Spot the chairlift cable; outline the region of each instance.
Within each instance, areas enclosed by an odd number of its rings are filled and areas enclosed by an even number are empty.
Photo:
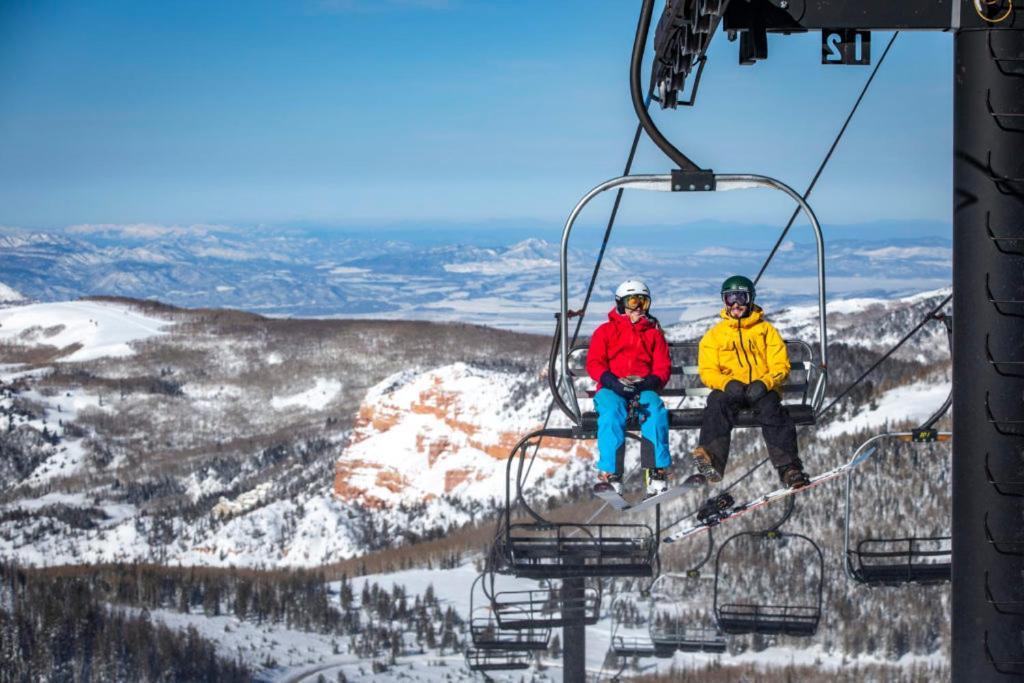
[[[864,85],[860,93],[812,179],[807,189],[803,195],[803,200],[807,200],[837,147],[885,59],[900,31],[896,31],[892,36],[882,54]],[[753,280],[756,286],[780,247],[800,212],[800,208],[798,206],[794,211],[771,251],[761,267],[757,275]]]
[[[607,248],[622,200],[624,191],[621,187],[616,194],[603,237],[601,245],[581,308],[577,312],[577,323],[570,343],[570,347],[574,345],[578,338],[592,295]],[[643,130],[643,125],[638,123],[624,169],[623,175],[629,175],[634,161]],[[543,438],[537,440],[537,442],[524,478],[528,478]],[[547,428],[556,403],[554,397],[549,405],[542,429]],[[649,92],[644,103],[644,107],[649,107],[653,95]],[[557,349],[558,329],[553,342],[553,349]],[[598,511],[602,511],[609,505],[605,502]],[[553,386],[553,390],[557,396],[557,386]]]

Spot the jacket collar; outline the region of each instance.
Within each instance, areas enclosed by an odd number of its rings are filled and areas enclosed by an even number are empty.
[[[612,308],[608,314],[608,318],[611,323],[617,327],[628,328],[633,328],[639,333],[653,326],[652,321],[646,315],[638,320],[635,325],[631,322],[628,314],[619,314],[616,308]]]
[[[750,328],[763,320],[763,309],[755,304],[752,308],[751,312],[747,317],[737,320],[729,316],[727,309],[724,306],[720,311],[719,316],[724,320],[728,322],[730,327],[737,327]]]

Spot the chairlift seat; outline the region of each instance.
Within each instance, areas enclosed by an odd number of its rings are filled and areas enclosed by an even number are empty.
[[[469,670],[482,672],[493,671],[501,671],[522,670],[530,668],[530,660],[524,653],[515,651],[490,649],[484,650],[471,648],[466,651],[466,662]]]
[[[638,636],[634,637],[628,637],[616,636],[612,638],[610,649],[611,653],[618,657],[646,657],[655,656],[656,652],[656,645],[650,639]]]
[[[678,625],[677,626],[659,627],[652,628],[651,637],[656,645],[684,652],[725,652],[728,643],[718,628],[689,627]]]
[[[550,636],[550,629],[546,628],[512,629],[500,628],[492,614],[484,617],[477,616],[471,619],[470,624],[471,637],[474,647],[479,650],[497,650],[523,652],[547,650]]]
[[[804,637],[813,636],[817,630],[821,614],[820,609],[814,606],[726,604],[716,607],[716,620],[722,632],[733,635],[755,634],[770,635],[784,635]]]
[[[650,527],[642,524],[580,524],[566,523],[542,525],[541,524],[510,524],[506,537],[502,539],[502,553],[507,558],[510,571],[517,576],[528,578],[653,577],[653,564],[657,548],[657,539]]]
[[[544,590],[506,591],[498,592],[494,597],[491,604],[498,625],[503,629],[549,629],[578,624],[595,625],[600,619],[600,595],[595,588],[585,588],[582,597],[566,599],[558,589]]]
[[[812,402],[816,380],[820,375],[810,344],[797,340],[786,340],[792,367],[789,377],[782,388],[783,404],[795,424],[800,426],[815,425],[816,411]],[[695,342],[669,342],[672,374],[668,384],[659,392],[667,406],[689,399],[691,403],[710,394],[711,390],[702,385],[698,371],[697,360],[699,344]],[[585,369],[587,348],[580,345],[570,353],[570,369],[577,398],[593,398],[595,390],[585,385],[591,383]],[[668,407],[669,429],[681,430],[701,428],[704,407]],[[582,435],[597,434],[597,412],[585,411],[577,431]],[[738,428],[759,427],[760,422],[754,410],[744,409],[738,412],[735,424]],[[626,430],[639,431],[639,425],[634,418],[626,423]]]
[[[908,537],[895,539],[862,539],[855,550],[850,550],[847,560],[851,576],[859,582],[868,585],[885,585],[892,586],[910,583],[931,584],[951,581],[951,537]],[[931,543],[945,546],[937,550],[924,550],[919,547],[921,543]],[[890,549],[904,544],[906,548]],[[869,549],[875,547],[884,548],[880,550]]]

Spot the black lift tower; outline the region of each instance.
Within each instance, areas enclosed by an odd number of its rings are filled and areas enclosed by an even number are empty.
[[[954,357],[953,383],[952,674],[954,681],[1006,681],[1024,678],[1024,6],[1014,7],[1012,0],[733,0],[724,11],[723,28],[740,37],[740,62],[749,64],[768,57],[767,34],[822,30],[823,63],[864,63],[869,30],[938,30],[954,33],[953,265]]]

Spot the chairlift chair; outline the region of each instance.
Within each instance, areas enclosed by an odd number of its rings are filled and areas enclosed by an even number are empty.
[[[522,491],[523,470],[528,448],[534,439],[543,437],[578,438],[570,429],[543,429],[526,435],[514,447],[507,463],[506,480],[506,502],[502,533],[496,541],[496,551],[501,556],[503,568],[519,577],[547,579],[602,577],[653,577],[653,567],[658,548],[658,533],[647,524],[551,522],[528,506]],[[518,505],[533,521],[513,522],[512,511]],[[515,491],[513,495],[513,478],[515,482]]]
[[[668,342],[672,375],[667,385],[658,392],[663,397],[680,399],[680,406],[669,410],[669,427],[676,430],[699,429],[702,422],[703,400],[695,404],[696,399],[705,399],[712,391],[703,385],[699,377],[697,361],[699,343],[693,342]],[[781,388],[785,407],[796,425],[814,425],[816,406],[812,405],[813,391],[821,374],[811,346],[802,340],[785,340],[792,367],[789,378]],[[585,370],[587,346],[577,345],[570,354],[569,372],[573,380],[574,392],[577,398],[593,398],[595,393],[592,382]],[[737,413],[735,427],[759,427],[760,423],[753,409],[742,409]],[[597,412],[587,411],[582,414],[582,432],[597,432]],[[638,430],[640,425],[633,419],[627,425],[627,429]],[[682,407],[684,400],[693,405]]]
[[[597,623],[600,617],[600,592],[592,587],[586,587],[582,596],[575,598],[566,598],[558,588],[515,591],[502,591],[495,593],[491,601],[493,612],[499,626],[503,629],[549,629],[578,624],[593,625]]]
[[[847,475],[845,492],[844,567],[847,575],[853,580],[869,586],[892,586],[910,583],[931,584],[951,581],[951,536],[924,536],[912,535],[894,538],[864,538],[854,543],[851,539],[852,498],[851,493],[857,471],[852,471]],[[867,440],[858,448],[858,453],[882,441],[893,441],[912,445],[951,441],[952,433],[927,429],[879,434]]]
[[[649,630],[642,630],[626,627],[623,613],[626,609],[625,605],[630,604],[627,600],[638,594],[632,593],[620,593],[615,596],[609,608],[611,628],[609,643],[609,652],[613,655],[620,658],[666,656],[665,647],[658,648],[652,639]],[[649,610],[642,610],[644,619],[649,618]],[[671,655],[675,648],[669,648],[667,656]],[[642,612],[638,609],[638,616]]]
[[[713,621],[706,624],[694,624],[694,619],[688,612],[694,603],[686,598],[702,583],[710,581],[712,577],[705,577],[695,570],[681,574],[663,574],[652,585],[651,590],[654,597],[649,624],[650,637],[656,647],[672,651],[717,653],[726,652],[727,642],[722,632]],[[670,581],[682,584],[674,590],[668,590],[663,584]]]
[[[715,563],[714,605],[715,619],[722,632],[732,635],[757,634],[809,637],[815,634],[821,619],[824,576],[824,556],[815,541],[804,535],[773,530],[740,532],[730,537],[720,546]],[[783,543],[796,543],[806,547],[804,561],[791,560],[793,566],[804,568],[813,566],[813,556],[817,556],[817,570],[816,588],[810,601],[777,603],[773,602],[724,602],[722,594],[722,559],[724,550],[741,539],[748,539],[754,543],[765,544],[761,547],[776,549]],[[788,577],[788,567],[784,572],[780,562],[775,567],[767,568],[763,573],[768,574],[775,570]]]
[[[587,193],[570,213],[563,231],[560,253],[560,307],[557,349],[553,349],[550,374],[554,401],[561,411],[572,421],[577,438],[592,438],[596,432],[596,414],[582,411],[579,401],[580,391],[573,383],[580,374],[580,351],[570,347],[568,291],[568,246],[573,227],[582,211],[595,197],[609,190],[641,190],[684,193],[692,191],[724,191],[763,188],[783,192],[795,201],[811,225],[816,242],[819,333],[816,354],[810,353],[810,344],[792,341],[788,346],[797,355],[796,371],[804,376],[788,388],[790,401],[787,409],[798,424],[813,425],[824,400],[827,380],[827,340],[824,253],[824,243],[820,225],[814,213],[804,199],[784,183],[766,176],[736,174],[688,173],[678,171],[671,174],[622,176],[602,183]],[[675,344],[673,350],[673,365],[682,379],[667,395],[700,396],[708,393],[705,389],[691,385],[696,372],[695,344]],[[671,429],[690,429],[699,427],[702,409],[669,409],[669,421]],[[737,426],[751,426],[756,423],[752,415],[741,415]]]
[[[498,618],[498,613],[489,599],[483,604],[479,604],[478,597],[487,598],[484,582],[488,574],[482,574],[474,581],[470,591],[470,630],[473,646],[478,650],[497,650],[521,652],[547,650],[551,631],[550,627],[530,625],[518,628],[503,625]]]

